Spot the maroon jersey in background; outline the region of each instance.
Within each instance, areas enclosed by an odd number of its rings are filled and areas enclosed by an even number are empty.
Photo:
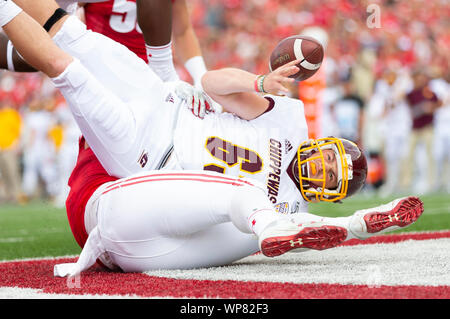
[[[438,100],[435,94],[426,86],[423,87],[415,88],[408,95],[407,93],[406,99],[409,105],[410,106],[413,124],[413,129],[420,129],[433,124],[433,112],[434,107],[431,106],[431,104],[435,104]]]

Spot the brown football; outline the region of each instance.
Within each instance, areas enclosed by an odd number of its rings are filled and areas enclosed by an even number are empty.
[[[297,66],[301,69],[297,73],[291,76],[298,81],[302,81],[307,79],[314,75],[320,67],[324,56],[324,50],[322,45],[318,41],[311,37],[306,36],[295,35],[286,38],[279,42],[271,54],[270,59],[269,67],[271,71],[285,64],[295,60],[302,60]]]

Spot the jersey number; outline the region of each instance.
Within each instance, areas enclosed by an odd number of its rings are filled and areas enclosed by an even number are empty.
[[[253,174],[262,170],[263,164],[262,160],[256,152],[236,145],[217,137],[209,137],[206,142],[206,148],[211,155],[215,158],[226,164],[227,167],[232,167],[239,163],[241,171]],[[208,164],[204,166],[204,170],[208,170],[221,173],[225,173],[226,167],[214,164]]]
[[[110,22],[110,27],[115,31],[119,33],[128,33],[134,30],[142,34],[142,32],[137,22],[137,16],[136,3],[131,1],[123,0],[114,0]]]

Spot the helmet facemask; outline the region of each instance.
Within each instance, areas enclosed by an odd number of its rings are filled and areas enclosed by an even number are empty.
[[[306,201],[313,202],[321,201],[334,202],[339,201],[347,196],[348,184],[352,177],[352,160],[350,155],[346,154],[344,146],[341,139],[330,137],[307,141],[300,145],[297,154],[298,175],[300,188],[303,197]],[[325,150],[332,150],[335,156],[337,169],[336,171],[337,177],[337,184],[336,188],[330,189],[326,187],[326,178],[328,173],[326,169],[324,153]],[[320,159],[323,171],[322,178],[311,177],[310,171],[314,172],[317,168],[313,160]]]

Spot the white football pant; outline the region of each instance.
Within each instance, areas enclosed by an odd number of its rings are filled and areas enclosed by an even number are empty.
[[[284,217],[276,213],[263,188],[249,179],[240,179],[212,172],[194,171],[153,171],[138,174],[130,177],[107,183],[97,190],[89,201],[86,208],[85,219],[86,229],[90,236],[80,257],[81,262],[88,247],[96,247],[93,251],[107,251],[112,262],[126,272],[139,272],[152,269],[176,269],[225,265],[259,251],[257,236],[252,233],[250,218],[263,211],[262,222],[269,223]],[[96,238],[94,244],[91,237]],[[261,218],[255,222],[260,223]]]

